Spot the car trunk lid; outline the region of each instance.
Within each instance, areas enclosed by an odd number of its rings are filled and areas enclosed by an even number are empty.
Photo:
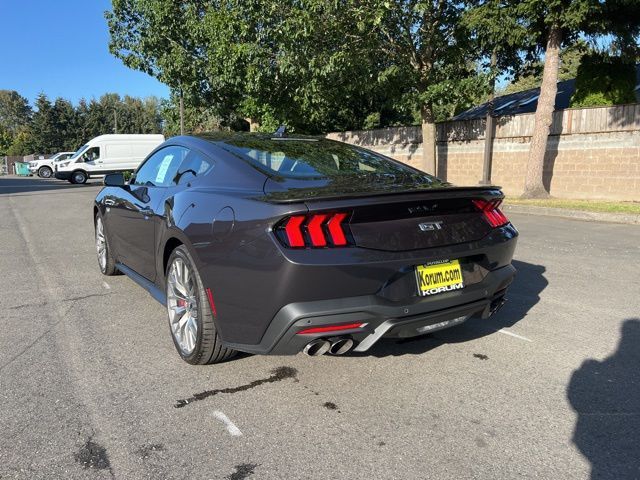
[[[333,181],[329,185],[318,182],[310,187],[308,180],[295,185],[296,181],[287,179],[270,186],[271,178],[265,185],[265,192],[272,202],[304,202],[311,215],[315,212],[349,212],[348,225],[355,246],[363,248],[390,251],[407,251],[477,241],[490,233],[492,228],[479,208],[474,204],[474,200],[492,201],[502,199],[503,195],[497,187],[456,187],[444,182],[417,185],[405,182],[393,185],[378,182],[345,184],[339,189]]]

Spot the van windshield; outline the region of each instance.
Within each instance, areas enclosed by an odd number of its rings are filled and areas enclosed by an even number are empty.
[[[80,156],[89,146],[88,144],[87,144],[83,146],[73,154],[70,158],[70,159],[74,159]]]

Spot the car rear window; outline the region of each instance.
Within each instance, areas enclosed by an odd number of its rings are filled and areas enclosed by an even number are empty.
[[[249,135],[227,138],[222,141],[212,141],[219,147],[242,158],[268,174],[291,178],[315,178],[344,176],[419,176],[427,180],[433,178],[408,166],[372,152],[347,144],[322,139],[304,138],[265,138]]]

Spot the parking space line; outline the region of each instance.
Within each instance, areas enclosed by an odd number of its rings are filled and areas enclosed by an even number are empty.
[[[533,341],[523,336],[516,334],[505,329],[499,329],[498,332],[529,342],[533,342]]]
[[[217,410],[213,412],[214,417],[222,422],[225,426],[228,432],[233,436],[241,436],[242,433],[238,427],[222,412]]]

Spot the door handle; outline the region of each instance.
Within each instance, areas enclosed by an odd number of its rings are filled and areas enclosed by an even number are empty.
[[[115,201],[111,199],[105,199],[104,204],[108,206],[111,206],[115,205]]]

